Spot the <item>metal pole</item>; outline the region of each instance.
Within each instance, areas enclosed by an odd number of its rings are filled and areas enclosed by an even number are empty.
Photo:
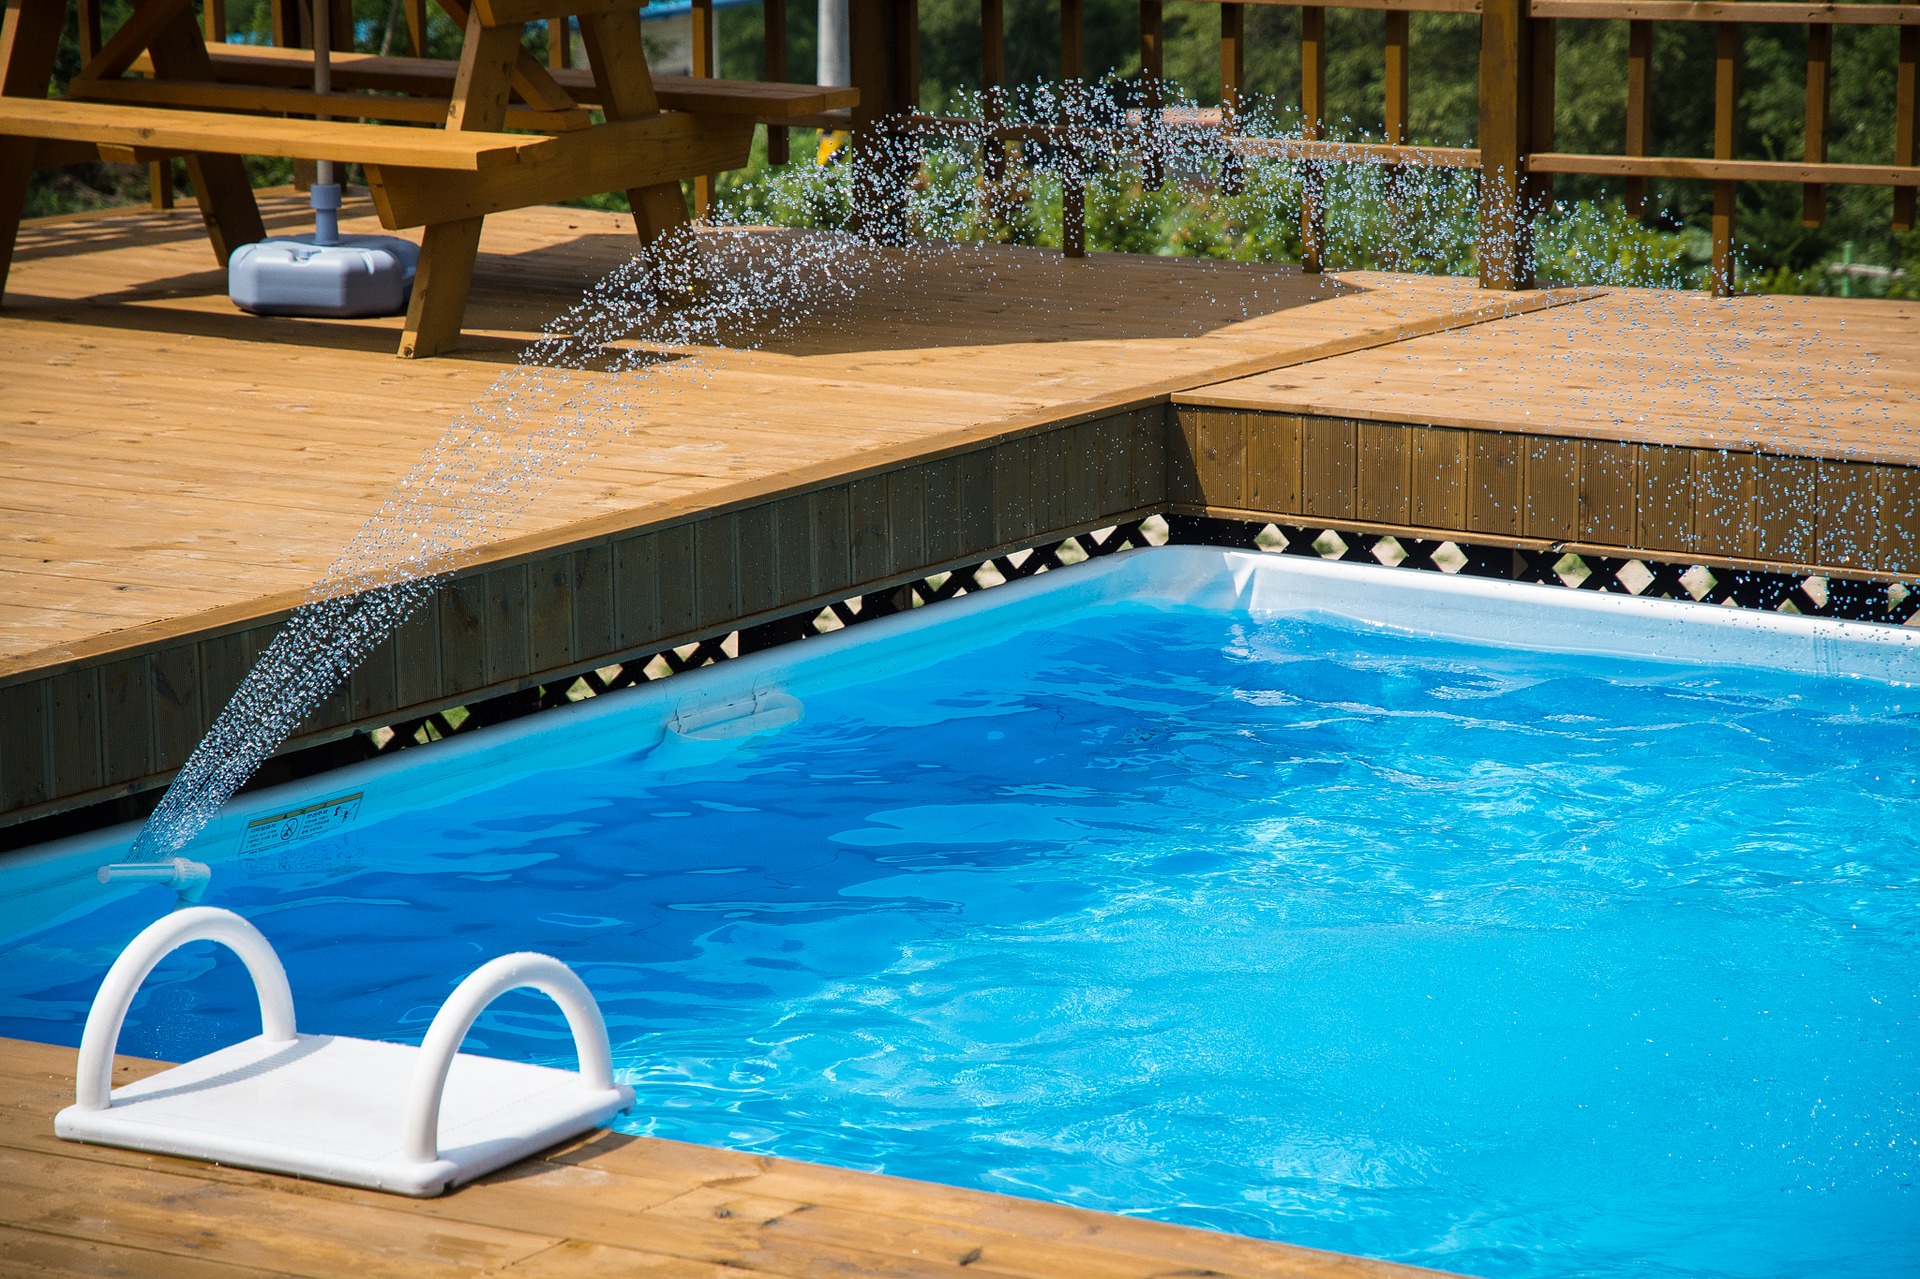
[[[817,37],[818,65],[817,84],[831,86],[847,86],[851,84],[851,63],[847,0],[819,0]]]

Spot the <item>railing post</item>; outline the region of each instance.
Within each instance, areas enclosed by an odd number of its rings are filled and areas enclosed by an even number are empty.
[[[982,52],[982,87],[984,91],[1003,89],[1006,81],[1005,46],[1005,0],[981,0]]]
[[[407,28],[407,51],[410,56],[421,57],[427,56],[428,20],[425,0],[402,0],[402,7]]]
[[[1479,131],[1481,179],[1477,249],[1480,284],[1486,288],[1509,290],[1531,288],[1534,275],[1532,212],[1527,208],[1525,158],[1531,147],[1530,133],[1534,120],[1532,94],[1533,54],[1526,0],[1485,0],[1481,16]]]
[[[1384,16],[1384,68],[1383,141],[1389,145],[1402,146],[1409,144],[1410,62],[1410,12],[1403,10],[1388,10]]]
[[[981,0],[982,56],[982,117],[986,130],[982,145],[982,172],[988,216],[996,225],[1010,222],[1015,211],[1009,198],[1006,141],[1000,131],[1005,109],[1006,56],[1004,0]]]
[[[1831,69],[1833,30],[1831,25],[1815,23],[1809,26],[1804,114],[1805,132],[1803,157],[1808,164],[1824,163],[1827,156],[1826,138],[1831,95]],[[1819,227],[1824,221],[1826,198],[1825,185],[1809,183],[1803,187],[1802,224],[1809,228]]]
[[[917,47],[917,6],[909,0],[847,0],[850,83],[861,94],[852,114],[852,159],[857,168],[853,231],[885,242],[906,238],[907,187],[919,157],[903,130],[885,126],[889,118],[918,106],[917,75],[911,77],[903,53]]]
[[[1220,18],[1220,53],[1221,73],[1220,103],[1222,136],[1221,189],[1227,195],[1239,194],[1244,184],[1244,168],[1231,140],[1240,128],[1238,121],[1245,79],[1245,5],[1238,3],[1224,3],[1219,6]]]
[[[770,82],[786,82],[789,77],[788,54],[788,26],[786,0],[763,0],[763,78]],[[788,127],[769,124],[767,128],[767,163],[773,166],[785,166],[790,159]]]
[[[1895,165],[1910,167],[1920,163],[1920,27],[1905,24],[1900,30],[1896,94]],[[1894,187],[1892,229],[1898,233],[1913,230],[1916,220],[1916,188],[1912,186]]]
[[[1742,38],[1740,25],[1724,21],[1717,24],[1714,130],[1715,160],[1737,159],[1739,74]],[[1726,179],[1713,182],[1711,290],[1715,296],[1732,296],[1736,281],[1734,246],[1737,183]]]
[[[1142,131],[1144,140],[1143,185],[1150,190],[1158,190],[1164,182],[1164,169],[1158,136],[1164,104],[1164,87],[1163,0],[1139,0],[1140,52],[1142,80]]]
[[[1557,43],[1557,31],[1555,19],[1528,19],[1528,38],[1530,46],[1530,122],[1527,150],[1531,152],[1548,152],[1554,150]],[[1549,207],[1553,199],[1554,179],[1552,174],[1528,173],[1526,189],[1529,207],[1537,213]]]
[[[1061,31],[1061,75],[1064,80],[1082,79],[1086,76],[1084,0],[1059,0]]]
[[[1651,95],[1654,23],[1647,20],[1629,21],[1626,117],[1624,153],[1629,156],[1644,156],[1650,153]],[[1625,184],[1625,204],[1628,213],[1636,219],[1644,215],[1648,185],[1645,176],[1627,177]]]
[[[1323,139],[1325,131],[1325,9],[1317,6],[1303,6],[1301,10],[1301,71],[1302,83],[1301,136],[1308,141]],[[1322,272],[1325,232],[1324,199],[1325,166],[1310,159],[1302,163],[1302,269],[1310,274]]]
[[[1383,122],[1382,141],[1389,146],[1406,146],[1410,140],[1410,13],[1405,10],[1388,10],[1384,16],[1384,53]],[[1391,164],[1385,170],[1385,211],[1390,223],[1398,223],[1403,213],[1403,185],[1407,171],[1403,165]],[[1399,237],[1389,234],[1383,244],[1383,262],[1391,269],[1402,269],[1406,264]]]
[[[715,11],[712,0],[691,0],[690,17],[691,37],[691,76],[698,78],[712,78],[716,73]],[[713,176],[701,175],[693,178],[693,213],[695,218],[705,218],[710,210],[713,191]]]

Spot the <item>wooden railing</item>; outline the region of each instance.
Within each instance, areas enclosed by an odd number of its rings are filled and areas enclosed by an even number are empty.
[[[1477,251],[1481,283],[1504,290],[1533,285],[1532,211],[1550,199],[1556,174],[1619,177],[1630,213],[1644,212],[1649,179],[1686,179],[1713,183],[1711,285],[1718,294],[1734,290],[1735,188],[1742,181],[1802,186],[1804,224],[1817,227],[1824,218],[1829,184],[1893,187],[1893,230],[1914,229],[1920,163],[1920,0],[1873,4],[1798,4],[1761,0],[1350,0],[1300,7],[1300,137],[1276,139],[1242,136],[1236,111],[1245,94],[1247,4],[1278,4],[1284,0],[1174,0],[1220,8],[1221,129],[1232,153],[1250,158],[1406,164],[1479,169],[1482,178]],[[1562,20],[1628,22],[1625,129],[1619,154],[1562,152],[1554,149],[1555,24]],[[1409,129],[1411,75],[1410,15],[1416,12],[1473,15],[1480,19],[1477,146],[1415,147]],[[1748,24],[1796,24],[1808,27],[1803,160],[1742,159],[1738,153],[1741,28]],[[1827,151],[1835,26],[1891,26],[1899,28],[1893,153],[1885,164],[1830,162]],[[849,0],[853,81],[862,97],[851,118],[794,122],[867,131],[919,109],[919,29],[917,0]],[[1713,91],[1714,154],[1701,157],[1657,156],[1652,151],[1653,27],[1658,23],[1713,23],[1718,33]],[[1326,9],[1384,10],[1382,137],[1365,143],[1328,138]],[[1006,88],[1005,0],[982,0],[982,88]],[[1058,0],[1062,79],[1087,77],[1084,0]],[[764,78],[783,81],[789,74],[787,0],[763,0]],[[1164,78],[1163,0],[1138,0],[1141,69],[1150,86]],[[1324,204],[1311,178],[1302,201],[1302,265],[1320,271],[1324,252]],[[693,0],[693,74],[715,76],[717,47],[712,0]],[[298,0],[274,0],[275,43],[304,43]],[[426,0],[401,0],[407,53],[425,46]],[[572,41],[565,25],[554,23],[549,33],[550,62],[567,67]],[[226,38],[225,0],[203,0],[208,39]],[[768,160],[778,165],[788,159],[787,128],[768,126]],[[92,0],[81,0],[82,43],[98,45],[98,15]],[[1069,206],[1064,239],[1070,254],[1081,250],[1082,210]],[[705,212],[711,181],[695,183],[696,212]]]
[[[1301,9],[1299,139],[1232,138],[1233,151],[1268,158],[1432,164],[1476,168],[1482,173],[1477,253],[1482,284],[1507,290],[1533,284],[1532,210],[1549,199],[1555,174],[1620,177],[1630,210],[1643,212],[1650,178],[1703,180],[1713,183],[1711,284],[1718,294],[1734,288],[1735,188],[1740,181],[1802,185],[1804,221],[1811,226],[1823,219],[1828,184],[1894,187],[1893,228],[1912,230],[1920,178],[1920,3],[1810,5],[1751,0],[1704,4],[1683,0],[1342,0]],[[1560,20],[1629,22],[1626,129],[1619,154],[1570,153],[1554,150],[1555,24]],[[1416,12],[1478,15],[1480,22],[1478,145],[1461,149],[1411,146],[1409,16]],[[1832,163],[1826,158],[1834,27],[1890,25],[1900,30],[1894,151],[1886,164]],[[1805,158],[1801,161],[1742,159],[1738,153],[1741,27],[1748,23],[1801,24],[1808,28]],[[1653,27],[1658,22],[1715,24],[1718,36],[1714,83],[1714,154],[1708,158],[1650,155]],[[1385,10],[1383,136],[1376,144],[1328,139],[1326,8]],[[854,84],[862,90],[864,121],[918,108],[917,7],[913,0],[850,0],[854,38]],[[1246,2],[1189,0],[1219,4],[1222,131],[1230,136],[1245,88]],[[983,0],[982,87],[1006,86],[1004,0]],[[1059,0],[1062,78],[1086,77],[1083,0]],[[1140,63],[1150,83],[1164,75],[1163,0],[1139,0]],[[1302,209],[1303,260],[1308,270],[1319,270],[1324,242],[1321,205],[1311,182]],[[1073,251],[1075,210],[1068,209],[1068,250]]]

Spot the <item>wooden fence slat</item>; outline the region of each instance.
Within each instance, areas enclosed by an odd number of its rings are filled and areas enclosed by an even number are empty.
[[[1693,544],[1701,554],[1734,558],[1748,558],[1755,555],[1753,510],[1756,468],[1754,454],[1694,449],[1692,453],[1693,479]]]
[[[611,543],[601,542],[579,548],[570,556],[573,651],[569,660],[576,664],[605,658],[619,649],[615,612],[617,595],[614,574],[614,550]]]
[[[1715,160],[1731,161],[1737,159],[1739,88],[1742,36],[1739,24],[1728,22],[1717,25],[1714,113]],[[1713,183],[1711,287],[1717,296],[1731,296],[1736,286],[1735,235],[1736,183],[1722,179]]]
[[[549,673],[574,665],[576,651],[573,629],[574,613],[574,567],[572,553],[561,552],[549,555],[527,565],[527,623],[528,673]]]
[[[889,517],[885,476],[873,475],[856,480],[849,486],[849,509],[852,535],[851,554],[853,579],[863,584],[883,578],[893,570],[888,536]]]
[[[989,450],[973,450],[958,458],[958,495],[959,537],[963,546],[976,547],[992,545],[996,530],[995,473],[994,458]]]
[[[1653,549],[1680,552],[1693,550],[1693,472],[1688,451],[1660,446],[1640,446],[1639,527],[1638,545]]]
[[[393,649],[396,674],[396,697],[401,707],[408,708],[429,704],[440,696],[445,685],[441,669],[441,614],[443,589],[432,594],[398,629],[387,644]]]
[[[615,579],[615,624],[616,648],[622,653],[639,653],[653,647],[666,633],[662,604],[660,546],[664,534],[648,533],[621,538],[613,544],[613,571]]]
[[[487,681],[487,584],[483,574],[468,574],[451,581],[442,589],[440,603],[440,663],[443,695],[460,693],[483,687]]]
[[[527,565],[516,564],[483,573],[486,590],[487,611],[483,630],[486,659],[486,680],[489,685],[519,680],[529,671],[529,590]]]
[[[1466,511],[1467,457],[1467,432],[1453,428],[1424,426],[1413,428],[1410,497],[1410,522],[1423,527],[1452,530],[1463,527]]]
[[[1244,498],[1250,509],[1286,516],[1302,514],[1302,418],[1294,414],[1248,413],[1245,417],[1246,442],[1244,468],[1245,479]]]
[[[1531,219],[1524,208],[1525,158],[1533,149],[1527,135],[1533,120],[1531,74],[1533,67],[1527,0],[1484,0],[1480,25],[1480,79],[1478,144],[1482,160],[1477,257],[1482,287],[1507,290],[1531,288],[1534,272]]]
[[[1132,506],[1138,508],[1171,501],[1169,462],[1172,435],[1171,426],[1176,416],[1171,407],[1152,406],[1139,410],[1140,429],[1135,430],[1129,452],[1129,468],[1132,486]]]
[[[1302,97],[1300,127],[1302,141],[1323,140],[1326,132],[1326,98],[1325,83],[1326,61],[1325,10],[1319,6],[1303,6],[1300,11]],[[1304,168],[1301,198],[1302,242],[1302,270],[1309,273],[1320,273],[1324,268],[1325,222],[1324,179],[1314,165]]]
[[[1244,415],[1237,410],[1201,409],[1192,413],[1192,447],[1199,504],[1222,508],[1240,508],[1245,505],[1243,496],[1246,435]]]
[[[1030,513],[1027,477],[1029,472],[1029,444],[1024,438],[1000,443],[994,450],[994,483],[996,530],[995,542],[1005,545],[1031,536],[1034,523]]]
[[[699,624],[695,578],[695,558],[692,525],[683,523],[655,533],[656,579],[658,583],[660,627],[654,638],[656,642],[687,636],[695,632]]]
[[[816,565],[816,580],[822,593],[849,589],[854,581],[852,558],[852,519],[848,486],[840,485],[813,494]]]
[[[1410,520],[1411,435],[1407,427],[1361,421],[1357,427],[1356,450],[1356,518],[1372,522],[1405,526]]]
[[[1102,419],[1096,424],[1093,447],[1098,471],[1095,502],[1104,513],[1116,513],[1133,509],[1132,488],[1129,464],[1131,455],[1131,436],[1140,426],[1138,412],[1130,412]]]
[[[101,717],[100,669],[86,667],[63,672],[47,680],[50,796],[69,795],[91,790],[106,784],[102,744],[103,724]],[[4,736],[11,736],[15,730],[10,722],[0,717],[9,726]],[[7,771],[0,765],[0,775]]]
[[[1904,573],[1920,573],[1920,467],[1877,467],[1880,486],[1880,512],[1877,561],[1880,569]]]
[[[198,646],[192,643],[176,643],[151,653],[148,658],[149,701],[153,708],[153,732],[156,769],[162,771],[180,768],[205,734],[207,722],[202,709]]]
[[[802,493],[783,498],[774,504],[770,520],[773,541],[778,594],[781,600],[788,602],[812,598],[822,590],[818,582],[813,521],[814,509],[811,495]]]
[[[1920,27],[1911,26],[1902,27],[1899,38],[1895,95],[1895,165],[1910,168],[1920,163]],[[1904,233],[1913,230],[1916,222],[1916,186],[1904,185],[1895,188],[1893,202],[1892,230]]]
[[[1575,541],[1579,536],[1579,449],[1577,440],[1537,436],[1528,442],[1525,459],[1523,530],[1525,537]]]
[[[1353,519],[1356,467],[1356,427],[1354,421],[1319,417],[1302,417],[1302,507],[1308,516],[1333,520]]]
[[[885,575],[890,577],[925,563],[925,496],[923,476],[917,468],[908,467],[893,471],[885,477],[885,502],[886,520],[884,532],[887,548]]]
[[[1865,568],[1871,566],[1879,538],[1880,489],[1871,464],[1823,461],[1818,464],[1816,563],[1838,567]]]
[[[1111,509],[1102,501],[1103,459],[1101,449],[1104,419],[1092,419],[1071,426],[1061,433],[1063,440],[1059,452],[1063,469],[1063,518],[1059,527],[1081,524],[1108,514]]]
[[[1634,445],[1607,441],[1583,441],[1580,446],[1580,539],[1587,542],[1630,547],[1637,545],[1636,519],[1638,486],[1637,456]]]
[[[198,645],[200,678],[204,687],[203,700],[209,725],[218,717],[253,665],[249,632],[238,631],[201,640]]]
[[[52,794],[45,681],[38,680],[0,688],[0,762],[0,802],[11,810],[45,802]]]
[[[779,588],[775,517],[773,504],[764,503],[739,511],[736,516],[739,618],[760,616],[772,612],[782,601]]]
[[[1818,464],[1808,458],[1763,456],[1758,459],[1755,502],[1756,554],[1762,558],[1807,564],[1816,561],[1817,486]]]
[[[925,469],[925,553],[930,563],[945,563],[959,558],[964,554],[961,500],[961,461],[956,455],[929,462]]]
[[[1504,432],[1470,431],[1467,494],[1467,532],[1517,537],[1521,532],[1524,501],[1524,474],[1521,438]]]
[[[147,689],[146,661],[142,655],[104,664],[101,668],[101,712],[103,720],[115,727],[106,737],[103,750],[108,783],[114,783],[142,778],[157,772],[152,749],[151,706]]]
[[[740,617],[740,558],[738,546],[738,517],[732,512],[697,520],[691,524],[694,574],[694,629],[703,633],[727,629],[729,623]]]
[[[395,664],[395,649],[390,640],[376,644],[349,676],[348,693],[354,719],[361,720],[390,712],[397,702],[398,673]],[[209,711],[210,720],[218,715],[221,706],[210,702]],[[203,643],[203,679],[206,647]],[[213,686],[209,683],[209,693],[213,693]]]
[[[1065,480],[1067,465],[1063,450],[1068,437],[1064,430],[1052,430],[1029,437],[1029,465],[1028,470],[1029,508],[1034,522],[1030,530],[1032,535],[1042,535],[1062,527],[1066,519]]]

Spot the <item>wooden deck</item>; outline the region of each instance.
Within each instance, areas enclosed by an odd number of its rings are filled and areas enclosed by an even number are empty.
[[[1319,278],[1286,268],[982,246],[937,258],[871,250],[889,282],[755,350],[710,353],[698,393],[656,397],[488,543],[424,613],[375,654],[292,742],[310,744],[787,616],[1036,542],[1157,512],[1215,515],[1509,545],[1886,579],[1920,574],[1920,305],[1888,302],[1711,298],[1639,291],[1487,292],[1467,280],[1354,273]],[[629,217],[548,207],[488,219],[465,347],[454,357],[405,363],[390,355],[396,321],[263,320],[233,310],[193,213],[128,210],[28,225],[0,325],[0,743],[0,826],[165,783],[274,630],[404,472],[514,364],[525,344],[636,244]],[[303,200],[288,193],[263,199],[270,227],[304,225]],[[736,232],[748,249],[797,232]],[[348,207],[347,230],[371,229],[364,202]]]
[[[1178,1274],[1253,1279],[1416,1279],[1436,1272],[1033,1201],[747,1154],[603,1132],[555,1149],[436,1200],[414,1200],[172,1158],[62,1142],[53,1136],[53,1115],[72,1100],[74,1050],[0,1039],[0,1277],[123,1276],[145,1279],[248,1279],[253,1276],[365,1279],[495,1275],[541,1279],[642,1275],[658,1279],[723,1279],[748,1274],[814,1279],[853,1275],[926,1279],[963,1273],[1017,1279],[1141,1279]],[[161,1063],[121,1058],[115,1084],[158,1070]]]
[[[1920,571],[1920,303],[1760,297],[1724,300],[1693,293],[1617,289],[1588,300],[1174,394],[1192,465],[1174,501],[1216,515],[1275,515],[1384,529],[1471,528],[1482,542],[1615,553],[1622,548],[1733,566],[1900,578]]]
[[[629,257],[636,243],[628,217],[551,208],[489,219],[462,355],[417,365],[391,359],[393,321],[260,320],[232,308],[192,213],[129,212],[41,222],[26,228],[0,328],[11,353],[0,374],[0,676],[115,643],[105,637],[135,629],[146,638],[207,611],[299,597],[408,467],[586,285]],[[957,433],[990,433],[1148,401],[1185,389],[1498,311],[1502,303],[1461,280],[1305,277],[1296,272],[1114,256],[1074,264],[1040,251],[1001,250],[944,270],[921,270],[829,327],[805,328],[770,349],[727,356],[723,375],[694,401],[670,403],[553,491],[509,531],[540,532],[759,483],[887,448],[919,448]],[[304,225],[302,199],[263,199],[271,227]]]
[[[1920,465],[1920,302],[1765,296],[1717,300],[1701,293],[1624,289],[1607,291],[1576,306],[1544,310],[1210,386],[1174,396],[1179,403],[1454,427],[1500,430],[1695,448],[1769,451],[1850,461]]]

